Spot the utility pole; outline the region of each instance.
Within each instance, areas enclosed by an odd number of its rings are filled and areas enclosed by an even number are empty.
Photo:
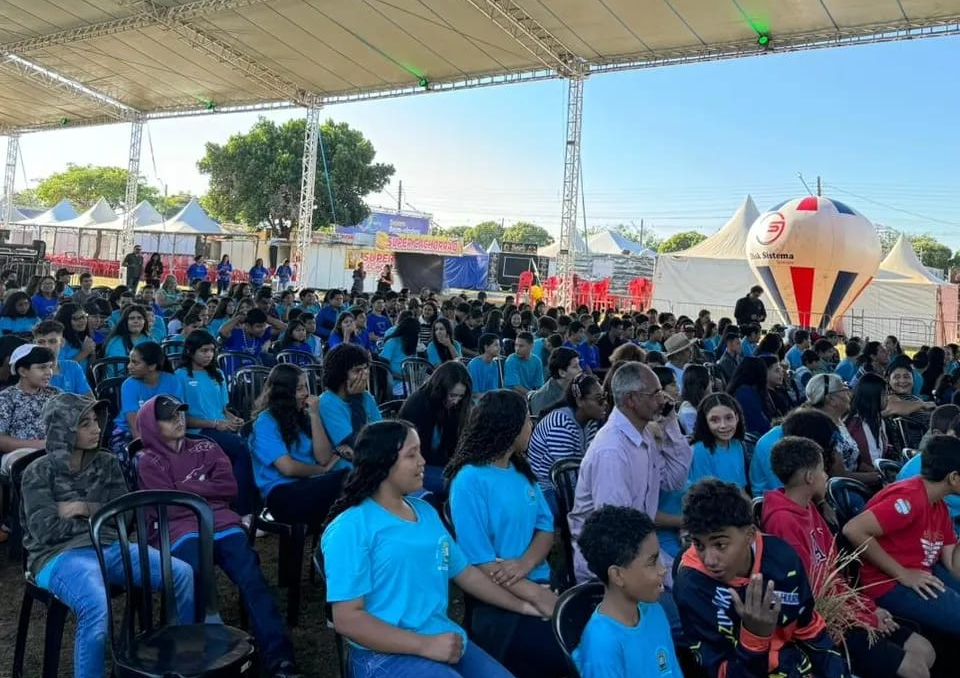
[[[640,243],[641,247],[645,247],[644,240],[644,233],[645,223],[643,218],[641,219],[640,232]]]
[[[817,181],[817,195],[818,197],[822,197],[822,183],[821,178],[818,174]]]
[[[402,180],[400,180],[398,185],[397,206],[397,210],[398,212],[402,211],[402,197],[403,191]]]

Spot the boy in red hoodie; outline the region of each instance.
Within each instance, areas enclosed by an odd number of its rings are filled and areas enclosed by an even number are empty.
[[[294,662],[292,645],[285,633],[281,616],[260,569],[256,552],[250,547],[239,516],[230,507],[238,492],[230,460],[216,443],[205,437],[186,438],[186,404],[170,396],[160,395],[147,400],[137,413],[136,424],[143,443],[143,453],[138,466],[139,488],[143,490],[178,490],[197,494],[208,502],[214,513],[214,561],[239,588],[252,624],[259,651],[273,678],[303,678]],[[188,510],[170,510],[170,538],[173,555],[197,568],[199,561],[196,521]],[[150,534],[151,543],[156,543],[156,534]]]
[[[829,556],[835,549],[834,537],[815,504],[825,496],[827,480],[823,450],[818,444],[807,438],[788,436],[777,442],[771,450],[771,468],[784,487],[764,493],[762,527],[764,532],[779,537],[792,546],[799,556],[810,581],[817,581]],[[852,671],[861,678],[928,678],[935,659],[934,648],[925,638],[897,624],[890,612],[876,606],[870,599],[861,596],[866,609],[860,616],[861,626],[847,633],[844,640]],[[875,628],[882,634],[871,646],[865,627]],[[846,581],[836,580],[835,587],[848,588]]]

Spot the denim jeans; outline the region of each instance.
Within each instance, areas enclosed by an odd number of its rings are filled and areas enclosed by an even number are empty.
[[[349,647],[349,662],[351,678],[513,678],[511,674],[474,643],[468,642],[460,662],[451,665],[412,655],[387,654],[353,646]]]
[[[292,646],[284,631],[284,624],[277,606],[262,573],[256,552],[250,547],[244,533],[236,533],[214,540],[214,561],[228,576],[242,594],[242,600],[251,621],[253,633],[266,666],[274,669],[281,661],[293,659]],[[199,539],[195,537],[182,540],[173,551],[173,555],[195,568],[199,566]]]
[[[912,589],[899,584],[893,589],[876,600],[877,605],[889,611],[895,616],[913,621],[925,628],[932,629],[948,634],[956,634],[960,626],[960,580],[939,563],[933,567],[933,574],[945,584],[946,590],[939,593],[936,598],[924,600]]]
[[[74,654],[74,678],[103,678],[105,671],[105,652],[109,632],[107,614],[108,599],[96,553],[92,546],[68,550],[54,563],[49,578],[49,590],[76,614],[77,620]],[[187,563],[173,559],[173,581],[178,615],[181,623],[193,623],[195,613],[193,571]],[[104,549],[109,584],[124,585],[124,576],[119,542]],[[159,551],[149,548],[151,589],[158,590],[161,584]],[[133,580],[136,585],[141,585],[138,547],[133,543],[130,547]]]
[[[219,431],[215,429],[201,429],[200,433],[217,443],[230,459],[234,476],[238,487],[238,494],[234,503],[237,513],[242,516],[250,514],[253,510],[258,491],[255,484],[252,463],[251,453],[242,437],[236,433],[228,431]]]

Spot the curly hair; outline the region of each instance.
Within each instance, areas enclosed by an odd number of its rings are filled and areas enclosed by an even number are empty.
[[[369,366],[370,358],[369,353],[361,347],[351,343],[344,343],[338,345],[326,353],[323,360],[323,386],[330,391],[336,392],[347,383],[349,371],[358,366]]]
[[[298,444],[300,435],[312,436],[308,415],[297,406],[296,394],[300,379],[303,378],[303,371],[297,364],[281,363],[274,367],[267,378],[263,391],[257,400],[254,410],[254,419],[262,412],[267,412],[276,421],[283,441],[288,451],[292,451],[294,446]]]
[[[727,393],[716,393],[705,396],[700,402],[697,408],[697,414],[694,427],[693,442],[702,442],[712,453],[715,449],[718,441],[710,429],[707,419],[710,410],[719,406],[726,407],[732,410],[737,418],[737,424],[732,440],[743,441],[745,434],[744,416],[743,411],[738,401]]]
[[[466,426],[461,435],[455,453],[443,472],[447,484],[451,483],[459,471],[468,464],[485,465],[501,457],[509,451],[520,434],[527,420],[528,411],[524,397],[512,390],[495,390],[484,393],[471,412]],[[511,457],[511,462],[517,470],[535,484],[536,478],[525,458],[515,454]]]
[[[795,474],[801,471],[812,471],[821,463],[825,463],[824,453],[822,447],[810,439],[797,436],[786,436],[772,446],[770,460],[772,471],[784,485],[789,485]]]
[[[655,525],[648,515],[633,508],[609,505],[605,505],[592,513],[586,520],[577,543],[590,571],[606,585],[610,582],[608,571],[611,566],[626,567],[637,557],[644,539],[655,532]]]
[[[385,420],[367,425],[361,430],[354,445],[353,469],[348,477],[341,494],[328,513],[324,529],[338,516],[349,509],[357,506],[375,493],[380,486],[388,477],[410,432],[416,430],[412,424],[404,420]]]
[[[738,485],[713,478],[706,478],[694,484],[683,498],[682,511],[683,527],[693,536],[703,536],[715,533],[729,527],[741,528],[753,525],[752,502]]]
[[[217,366],[216,356],[217,342],[211,333],[205,330],[194,330],[185,339],[182,350],[182,364],[186,371],[188,376],[192,378],[194,371],[194,356],[203,346],[212,345],[214,348],[214,358],[203,370],[218,384],[224,383],[224,376]]]

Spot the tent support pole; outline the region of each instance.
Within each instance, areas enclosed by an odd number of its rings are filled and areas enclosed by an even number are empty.
[[[4,210],[2,223],[4,228],[9,228],[13,219],[16,164],[19,154],[19,135],[15,133],[10,133],[8,138],[4,178]]]
[[[584,76],[582,72],[568,78],[568,87],[563,185],[562,210],[559,249],[557,257],[557,274],[559,278],[560,303],[569,313],[575,303],[574,276],[575,254],[574,245],[578,206],[581,160],[581,138]]]
[[[142,144],[143,120],[140,116],[131,121],[129,145],[126,192],[125,199],[123,225],[120,238],[120,258],[133,250],[134,240],[134,228],[135,218],[134,209],[137,203],[138,187],[140,175],[140,160]]]
[[[297,226],[295,235],[294,262],[298,283],[301,288],[306,286],[305,273],[305,265],[306,249],[310,241],[314,215],[314,198],[316,179],[317,156],[321,106],[318,99],[311,99],[307,108],[302,166],[300,201]]]

